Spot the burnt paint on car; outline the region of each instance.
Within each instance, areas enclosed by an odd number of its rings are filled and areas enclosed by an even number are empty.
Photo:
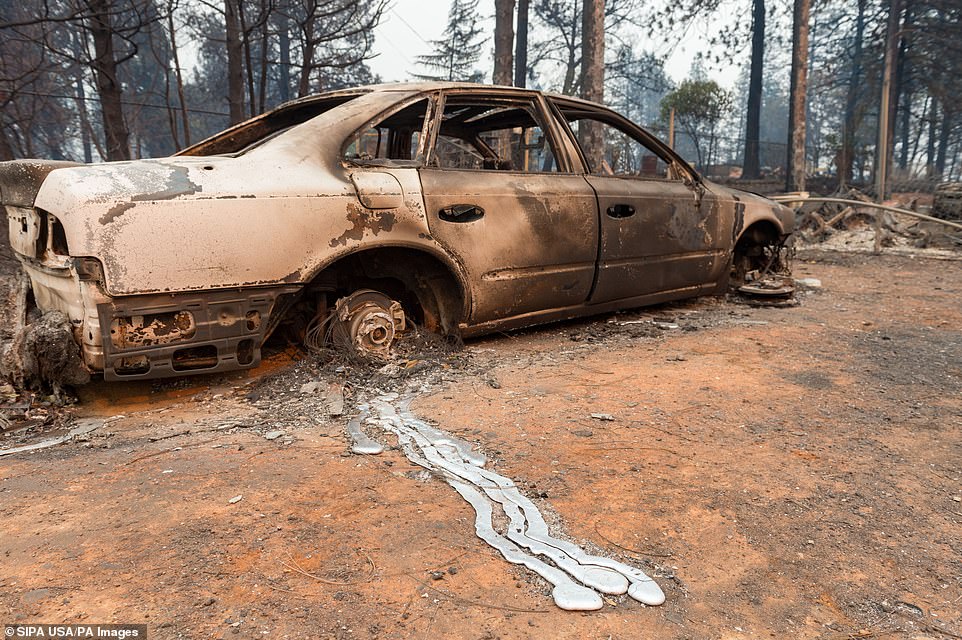
[[[733,247],[748,227],[765,222],[783,239],[792,231],[790,212],[770,201],[705,182],[672,151],[632,124],[671,165],[674,179],[660,183],[641,179],[609,180],[589,175],[576,143],[549,103],[554,101],[622,123],[621,116],[585,101],[522,89],[449,83],[365,87],[302,99],[241,124],[170,158],[85,166],[37,161],[0,163],[0,196],[11,220],[30,217],[38,227],[28,240],[19,237],[20,225],[10,228],[16,246],[37,245],[35,255],[20,256],[40,302],[64,313],[79,327],[86,364],[110,378],[167,376],[254,366],[261,345],[278,318],[308,287],[336,290],[338,278],[353,277],[343,263],[374,271],[356,277],[391,277],[435,302],[436,325],[466,336],[725,290]],[[431,163],[445,96],[528,104],[546,118],[544,132],[556,153],[557,171],[550,173],[442,169]],[[344,141],[404,109],[417,111],[424,104],[423,121],[410,159],[364,162],[343,158]],[[633,197],[633,217],[617,221],[605,212]],[[442,218],[442,210],[463,204],[473,213],[462,222]],[[46,225],[56,225],[70,251],[57,254]],[[124,320],[122,344],[110,339]],[[251,330],[244,319],[256,311],[258,322]]]

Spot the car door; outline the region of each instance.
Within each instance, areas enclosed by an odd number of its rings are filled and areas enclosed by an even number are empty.
[[[597,282],[589,302],[599,303],[654,294],[686,291],[714,284],[727,264],[727,248],[719,233],[719,221],[713,196],[679,160],[642,130],[613,112],[577,102],[557,101],[558,110],[571,129],[571,134],[578,142],[588,169],[586,179],[597,194],[600,217],[600,247]]]
[[[545,104],[537,94],[517,92],[479,93],[475,90],[446,91],[436,119],[426,164],[420,171],[428,224],[433,238],[460,261],[468,275],[471,288],[470,324],[584,304],[590,292],[594,278],[598,243],[598,219],[594,193],[581,174],[571,171],[569,153],[559,146],[560,133],[556,123],[546,118]]]

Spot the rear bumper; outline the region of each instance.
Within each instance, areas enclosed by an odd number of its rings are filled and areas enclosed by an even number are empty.
[[[273,325],[274,314],[283,311],[283,302],[300,290],[295,285],[253,289],[111,297],[103,292],[100,282],[78,272],[77,259],[65,257],[41,262],[21,255],[21,262],[30,280],[37,307],[44,312],[58,310],[69,317],[86,365],[92,372],[102,372],[106,380],[147,379],[237,370],[254,367],[260,362],[262,345]]]
[[[116,298],[97,305],[96,311],[103,340],[103,373],[106,380],[146,379],[247,369],[256,366],[261,361],[261,347],[268,334],[275,313],[282,313],[284,299],[297,293],[298,287],[275,287],[264,289],[165,294]]]

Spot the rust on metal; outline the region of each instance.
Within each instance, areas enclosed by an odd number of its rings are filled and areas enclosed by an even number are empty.
[[[196,331],[196,325],[193,314],[185,310],[169,313],[123,317],[116,317],[112,320],[110,332],[112,345],[118,349],[124,349],[136,346],[146,346],[166,344],[179,340],[192,338]]]
[[[378,292],[371,290],[360,290],[337,301],[333,314],[343,339],[355,351],[366,354],[386,355],[396,339],[406,328],[406,318],[400,303]]]
[[[396,220],[395,214],[389,211],[375,211],[349,201],[346,208],[346,219],[352,226],[337,237],[330,240],[329,247],[345,246],[351,241],[357,242],[363,240],[366,232],[370,232],[375,237],[383,231],[388,232],[393,228]]]

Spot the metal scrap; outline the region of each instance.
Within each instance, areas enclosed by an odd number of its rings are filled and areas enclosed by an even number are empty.
[[[831,197],[805,197],[790,194],[783,196],[772,196],[773,200],[798,207],[805,203],[831,203],[842,204],[857,207],[864,207],[877,209],[905,215],[927,221],[941,224],[962,230],[962,223],[952,221],[934,217],[906,209],[866,201]]]
[[[423,422],[409,411],[411,396],[400,400],[396,394],[386,394],[360,406],[361,415],[349,424],[356,452],[361,452],[363,442],[373,442],[359,430],[362,420],[395,435],[408,459],[444,480],[472,505],[476,512],[475,527],[477,536],[499,551],[507,561],[528,567],[553,585],[552,597],[561,609],[584,611],[601,609],[604,602],[601,594],[627,594],[632,598],[647,605],[659,605],[665,601],[664,593],[652,579],[638,569],[610,559],[589,554],[575,544],[551,536],[546,523],[534,503],[520,492],[512,480],[484,468],[486,457],[474,450],[470,444]],[[496,504],[510,520],[505,532],[500,534],[492,523]],[[537,556],[551,560],[551,565]]]
[[[65,435],[47,439],[37,443],[0,450],[0,457],[20,453],[39,450],[51,447],[70,441],[79,436],[86,435],[103,426],[105,421],[98,419],[87,419],[81,421]]]

